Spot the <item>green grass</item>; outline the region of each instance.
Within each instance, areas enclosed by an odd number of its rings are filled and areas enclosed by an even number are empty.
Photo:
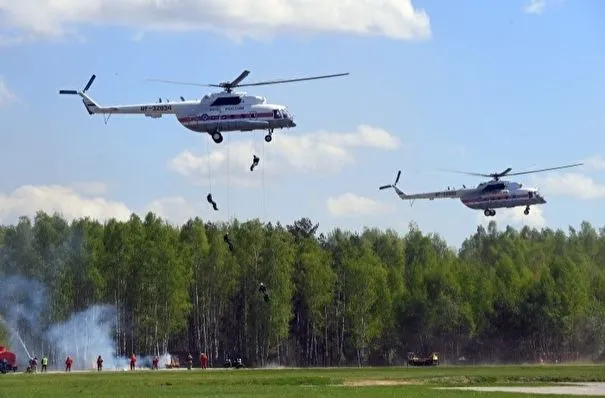
[[[482,393],[461,391],[433,390],[437,386],[491,385],[545,385],[557,382],[605,381],[605,368],[601,366],[580,365],[574,366],[499,366],[467,367],[445,366],[434,368],[374,368],[242,370],[200,371],[200,369],[156,372],[146,371],[124,372],[82,373],[16,374],[0,375],[0,397],[45,397],[83,397],[87,396],[102,397],[186,397],[201,396],[224,397],[402,397],[451,397],[484,396],[489,398],[502,397],[528,396],[527,394],[505,393]],[[374,382],[408,383],[404,385],[366,385]]]

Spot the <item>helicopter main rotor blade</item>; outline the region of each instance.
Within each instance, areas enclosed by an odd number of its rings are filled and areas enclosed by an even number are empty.
[[[503,177],[504,176],[509,175],[510,171],[512,171],[512,168],[509,167],[502,172],[498,173],[494,173],[493,176]]]
[[[239,85],[239,83],[245,79],[250,73],[250,71],[248,70],[244,70],[238,77],[228,84],[230,87],[234,87]]]
[[[576,163],[574,164],[573,164],[561,166],[549,168],[540,169],[525,171],[507,174],[510,175],[519,175],[535,173],[553,170],[575,167],[583,165],[583,163]]]
[[[221,85],[215,84],[205,84],[188,82],[176,81],[169,80],[157,79],[150,78],[145,80],[149,81],[160,82],[172,84],[187,85],[197,86],[208,87],[222,87]]]
[[[479,173],[460,171],[455,170],[439,169],[440,171],[452,173],[468,175],[474,176],[485,177],[492,177],[492,175],[490,174]]]
[[[379,190],[388,189],[386,188],[390,188],[393,186],[391,185],[383,185],[385,186],[381,186],[380,185]]]
[[[323,79],[336,77],[349,75],[351,73],[341,73],[339,74],[326,75],[318,76],[301,78],[291,79],[285,79],[269,81],[259,82],[239,85],[239,87],[250,86],[255,86],[268,85],[295,82],[311,80]]]

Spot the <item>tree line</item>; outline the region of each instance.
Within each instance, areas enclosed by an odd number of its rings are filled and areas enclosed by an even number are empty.
[[[225,357],[241,357],[248,366],[325,366],[401,364],[409,352],[440,352],[442,360],[453,361],[463,356],[474,363],[535,361],[540,356],[550,359],[602,359],[605,348],[605,227],[597,231],[587,221],[568,231],[530,228],[498,230],[494,221],[465,240],[459,250],[453,250],[438,234],[424,234],[412,223],[404,236],[391,230],[365,229],[361,234],[336,229],[326,235],[317,233],[318,225],[305,217],[289,225],[234,220],[229,223],[211,223],[195,218],[176,228],[150,212],[143,218],[133,214],[127,222],[112,220],[103,223],[87,218],[69,222],[62,217],[39,212],[33,219],[21,217],[17,224],[0,227],[0,279],[16,275],[41,282],[48,290],[51,304],[44,314],[44,325],[51,325],[95,304],[113,304],[117,314],[113,337],[117,354],[127,356],[132,352],[161,355],[166,352],[207,352],[212,366],[220,366]],[[268,302],[258,290],[261,282],[269,289]],[[233,244],[232,252],[224,239],[226,233]]]

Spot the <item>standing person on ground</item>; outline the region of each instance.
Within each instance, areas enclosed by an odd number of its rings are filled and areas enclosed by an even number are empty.
[[[135,354],[133,353],[130,358],[130,370],[135,370],[136,362],[137,359],[136,358]]]
[[[41,366],[42,364],[41,371],[41,372],[45,372],[47,371],[48,359],[47,355],[44,355],[41,361]]]
[[[201,353],[200,360],[202,369],[207,369],[208,358],[206,354],[207,353]]]
[[[69,355],[68,355],[65,362],[65,371],[67,372],[71,372],[71,368],[73,361],[72,357]]]
[[[103,363],[103,359],[101,355],[99,355],[97,359],[97,368],[98,372],[102,371]]]

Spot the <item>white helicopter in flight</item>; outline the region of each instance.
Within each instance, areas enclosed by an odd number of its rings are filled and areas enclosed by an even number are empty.
[[[525,206],[524,214],[529,215],[531,205],[545,204],[547,202],[537,189],[524,187],[521,183],[500,180],[501,177],[507,176],[527,174],[579,166],[583,163],[577,163],[568,165],[556,167],[513,173],[509,173],[512,169],[508,168],[502,172],[489,174],[458,172],[457,173],[493,178],[492,180],[478,184],[476,188],[451,189],[440,191],[412,194],[406,194],[397,187],[401,174],[400,170],[397,175],[394,184],[381,186],[379,190],[393,188],[399,197],[403,200],[429,199],[430,200],[446,198],[454,199],[459,198],[464,205],[473,210],[483,210],[486,217],[495,216],[497,208],[509,208]]]
[[[292,128],[296,126],[293,117],[288,111],[286,106],[267,103],[266,97],[249,95],[242,92],[232,92],[235,87],[268,85],[329,78],[350,75],[346,73],[291,79],[276,80],[245,84],[240,84],[249,74],[249,70],[244,70],[237,78],[230,82],[224,82],[217,84],[201,84],[154,79],[147,80],[169,83],[223,88],[224,91],[204,95],[203,99],[187,100],[180,96],[181,102],[162,102],[160,97],[159,103],[149,103],[129,105],[123,105],[101,106],[86,94],[96,77],[92,76],[82,91],[72,90],[60,90],[59,94],[79,95],[90,115],[101,113],[105,116],[105,124],[112,114],[141,114],[153,118],[159,118],[166,114],[174,114],[179,122],[186,128],[195,132],[210,134],[215,143],[220,143],[224,140],[221,132],[267,130],[265,137],[265,142],[271,142],[274,129]]]

